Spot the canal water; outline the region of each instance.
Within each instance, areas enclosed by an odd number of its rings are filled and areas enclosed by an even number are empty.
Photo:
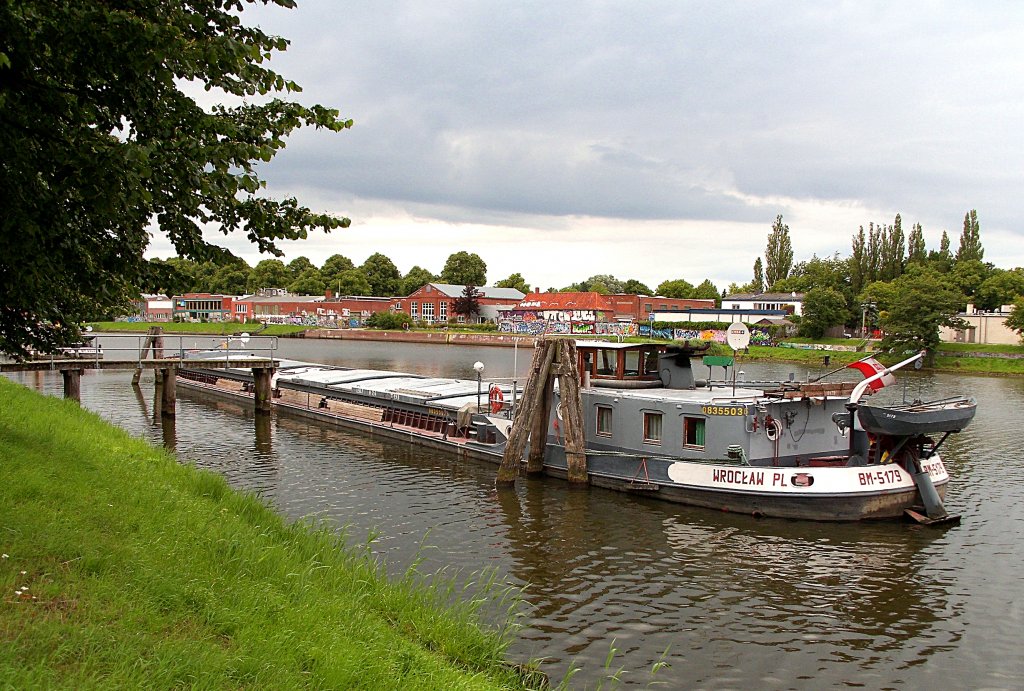
[[[1024,415],[1024,379],[909,373],[882,393],[889,398],[928,398],[968,392],[979,400],[979,414],[970,428],[944,445],[944,458],[953,478],[946,505],[963,516],[962,525],[941,530],[902,523],[829,524],[754,518],[680,506],[599,489],[572,491],[555,479],[520,480],[513,491],[494,490],[495,465],[457,462],[442,454],[401,443],[378,440],[283,415],[255,416],[249,407],[180,391],[175,423],[154,419],[152,374],[147,373],[139,390],[130,387],[131,372],[89,372],[82,382],[82,404],[135,434],[174,449],[181,459],[223,474],[236,487],[257,492],[290,518],[314,517],[346,529],[353,544],[373,538],[372,548],[396,574],[422,558],[421,571],[459,570],[462,578],[493,571],[500,581],[522,588],[521,631],[510,652],[516,658],[544,658],[543,668],[557,681],[572,666],[581,668],[571,686],[593,685],[615,673],[625,687],[660,682],[671,688],[809,688],[844,686],[874,688],[1024,688],[1024,659],[1019,650],[1024,627],[1024,471],[1019,456]],[[525,377],[531,350],[282,339],[279,356],[335,364],[474,378],[473,362],[485,363],[484,377]],[[746,380],[808,376],[808,370],[792,365],[741,365]],[[10,375],[51,395],[61,395],[61,377],[45,374]]]

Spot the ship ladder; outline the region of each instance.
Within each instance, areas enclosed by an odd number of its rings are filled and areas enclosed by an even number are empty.
[[[646,462],[648,458],[642,457],[636,472],[630,481],[628,488],[631,490],[642,491],[653,491],[658,489],[658,486],[650,481]],[[639,476],[642,471],[643,477],[642,481],[638,481]]]

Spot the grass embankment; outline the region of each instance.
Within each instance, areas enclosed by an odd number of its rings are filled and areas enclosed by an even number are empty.
[[[70,402],[44,397],[0,378],[0,688],[168,688],[187,685],[208,688],[522,688],[522,677],[502,662],[510,633],[483,630],[477,621],[482,594],[454,598],[451,583],[429,586],[412,571],[402,580],[389,580],[365,549],[349,549],[334,531],[287,523],[255,497],[231,490],[221,477],[179,464],[173,456],[123,432]]]
[[[230,322],[208,323],[172,322],[94,322],[90,324],[96,332],[111,332],[144,333],[152,326],[162,327],[164,333],[198,335],[221,336],[239,335],[244,332],[264,336],[291,336],[316,328],[306,326],[275,324],[267,325]]]

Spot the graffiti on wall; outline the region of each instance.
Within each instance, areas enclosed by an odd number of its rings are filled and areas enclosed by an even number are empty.
[[[543,320],[525,321],[501,320],[498,325],[498,332],[538,336],[546,334],[561,334],[635,336],[658,338],[669,340],[694,340],[709,341],[723,344],[727,342],[727,331],[723,329],[712,329],[652,328],[650,324],[620,323],[547,321]],[[750,328],[752,345],[769,345],[773,342],[769,331],[762,327],[755,326]]]

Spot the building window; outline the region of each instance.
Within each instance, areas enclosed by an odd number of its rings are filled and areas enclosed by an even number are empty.
[[[402,309],[402,303],[400,302],[396,302],[393,308],[392,307],[393,311],[401,311]]]
[[[649,313],[652,311],[652,303],[646,303],[645,306],[645,311]]]
[[[643,412],[643,427],[644,443],[651,443],[660,444],[662,436],[662,414],[654,412]]]
[[[684,426],[683,433],[684,445],[688,447],[699,448],[704,448],[705,444],[705,421],[703,418],[691,417],[684,417]]]
[[[440,321],[448,321],[448,303],[444,301],[441,301],[438,306],[439,313],[438,315]]]
[[[419,316],[419,302],[411,302],[411,309],[410,316],[415,319]]]
[[[597,406],[596,434],[602,436],[612,436],[612,408],[605,406]]]
[[[431,302],[422,304],[422,316],[425,321],[432,322],[434,321],[435,304]]]

